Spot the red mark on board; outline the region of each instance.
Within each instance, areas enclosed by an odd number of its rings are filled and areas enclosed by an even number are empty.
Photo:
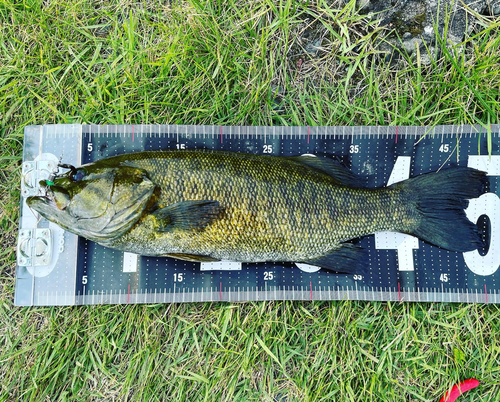
[[[129,304],[130,289],[130,284],[128,284],[128,288],[127,299],[127,304]]]
[[[467,391],[477,387],[480,384],[478,380],[474,379],[468,379],[453,386],[452,389],[441,398],[440,402],[453,402],[462,394]]]
[[[132,142],[134,142],[134,125],[132,125]]]
[[[487,292],[487,288],[486,284],[484,284],[485,294],[485,303],[488,303]]]
[[[398,293],[399,301],[401,301],[401,291],[400,284],[398,281]]]
[[[220,138],[222,144],[223,142],[223,127],[221,124],[220,129]]]
[[[307,143],[309,144],[310,131],[310,127],[308,125],[307,130]]]
[[[312,302],[313,298],[312,285],[312,284],[311,280],[310,282],[310,299]]]
[[[220,282],[219,297],[219,301],[221,301],[222,293],[222,283]]]
[[[396,132],[395,141],[397,144],[398,140],[398,126],[396,126]]]

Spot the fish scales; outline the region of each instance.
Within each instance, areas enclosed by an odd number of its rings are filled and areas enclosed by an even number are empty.
[[[476,225],[467,219],[464,211],[469,199],[478,197],[487,189],[488,181],[485,173],[470,168],[457,166],[414,177],[390,186],[372,189],[364,188],[358,177],[330,159],[307,157],[292,158],[243,154],[219,151],[180,150],[142,152],[108,158],[76,168],[69,165],[59,165],[70,170],[46,181],[44,196],[28,197],[27,202],[30,207],[67,230],[109,247],[142,255],[175,257],[195,261],[229,260],[245,262],[279,261],[306,262],[335,272],[362,273],[367,265],[364,250],[345,241],[384,230],[407,233],[448,250],[460,252],[471,251],[483,246],[482,236]]]
[[[209,152],[189,153],[181,151],[174,152],[154,152],[131,154],[126,165],[146,169],[152,181],[161,187],[161,195],[158,204],[159,208],[189,200],[217,200],[224,209],[223,215],[203,230],[157,232],[155,218],[146,214],[125,236],[106,244],[112,247],[130,249],[130,244],[134,244],[136,253],[157,255],[167,248],[172,253],[207,255],[217,259],[253,262],[271,260],[309,260],[338,249],[341,242],[380,230],[403,229],[410,230],[409,225],[397,211],[404,209],[398,192],[385,189],[356,189],[338,185],[334,178],[325,173],[290,159],[223,152],[213,153]]]

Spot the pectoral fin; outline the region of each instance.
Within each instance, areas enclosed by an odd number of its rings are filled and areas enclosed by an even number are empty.
[[[151,215],[156,218],[157,226],[157,231],[166,232],[174,230],[202,230],[208,225],[221,217],[223,210],[218,201],[204,200],[197,201],[184,201],[167,206],[156,211]]]
[[[173,253],[171,254],[166,254],[167,257],[171,257],[187,261],[196,262],[215,262],[220,260],[216,259],[215,259],[209,256],[196,255],[177,253]]]
[[[341,244],[340,248],[333,251],[329,254],[310,260],[302,262],[336,272],[350,274],[363,274],[366,269],[368,262],[366,258],[367,256],[366,250],[350,243]]]

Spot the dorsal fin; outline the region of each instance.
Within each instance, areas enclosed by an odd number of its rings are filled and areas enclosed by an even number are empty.
[[[362,177],[354,173],[337,160],[323,157],[319,157],[312,155],[304,155],[296,157],[289,157],[289,159],[308,166],[327,174],[336,180],[340,185],[359,188],[366,187],[366,180]]]

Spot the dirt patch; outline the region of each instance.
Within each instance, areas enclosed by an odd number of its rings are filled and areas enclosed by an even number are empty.
[[[412,0],[394,1],[376,0],[358,2],[360,12],[380,21],[380,25],[391,31],[386,42],[380,46],[380,50],[390,54],[400,50],[411,56],[418,48],[422,64],[430,64],[432,57],[440,57],[435,52],[438,40],[443,40],[448,47],[460,46],[467,32],[472,32],[482,16],[494,16],[500,14],[500,0],[466,0],[462,1],[448,0]]]

